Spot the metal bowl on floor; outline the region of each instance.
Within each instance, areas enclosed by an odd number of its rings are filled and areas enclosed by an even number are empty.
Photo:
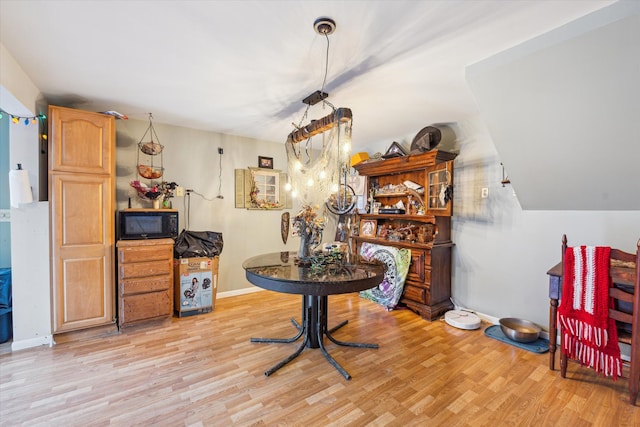
[[[499,320],[500,326],[503,333],[509,338],[515,341],[525,343],[536,341],[539,337],[541,331],[540,327],[531,321],[515,318],[504,318]]]

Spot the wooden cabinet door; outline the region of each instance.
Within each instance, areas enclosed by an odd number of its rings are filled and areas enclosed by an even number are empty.
[[[426,173],[426,179],[427,183],[425,189],[424,200],[426,213],[429,215],[450,217],[452,215],[453,203],[453,161],[449,161],[440,163],[425,169]]]
[[[115,130],[112,117],[99,114],[50,106],[50,156],[49,187],[51,250],[53,334],[115,323],[114,249],[114,218],[115,196],[114,171]]]
[[[114,174],[115,156],[115,131],[114,118],[106,115],[61,107],[50,106],[49,111],[49,119],[50,127],[49,131],[50,149],[50,171],[61,172],[86,173],[110,175]]]

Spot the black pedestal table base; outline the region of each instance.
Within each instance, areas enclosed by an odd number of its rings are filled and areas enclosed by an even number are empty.
[[[305,347],[314,348],[320,348],[321,352],[331,365],[341,373],[346,380],[352,379],[350,375],[340,364],[338,364],[328,352],[324,346],[323,337],[326,336],[332,342],[338,345],[351,347],[366,348],[378,348],[378,344],[373,344],[341,341],[334,338],[331,334],[348,323],[348,319],[327,330],[327,313],[328,300],[327,296],[302,295],[302,320],[300,325],[292,317],[291,321],[299,332],[294,337],[288,338],[251,338],[251,342],[262,343],[293,343],[303,336],[303,343],[297,348],[295,352],[272,367],[265,372],[266,377],[270,375],[284,366],[301,354]]]

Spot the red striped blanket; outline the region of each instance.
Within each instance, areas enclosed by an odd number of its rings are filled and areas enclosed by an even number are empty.
[[[610,247],[579,246],[567,249],[565,253],[562,298],[558,311],[558,322],[561,327],[563,343],[561,351],[570,358],[578,361],[583,365],[593,368],[598,373],[615,378],[621,375],[622,365],[615,321],[608,316],[608,309],[613,303],[613,299],[609,297],[608,293],[612,283],[609,273]]]

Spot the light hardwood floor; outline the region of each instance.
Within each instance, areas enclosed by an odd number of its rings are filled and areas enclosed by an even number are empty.
[[[486,337],[482,330],[466,331],[453,328],[442,321],[428,322],[408,310],[386,311],[381,307],[354,294],[329,297],[330,326],[348,318],[349,323],[335,333],[336,339],[379,343],[380,349],[347,348],[327,342],[329,352],[354,378],[347,382],[324,358],[318,349],[305,349],[298,358],[268,378],[263,371],[294,351],[298,344],[251,344],[250,336],[293,336],[295,331],[288,317],[295,316],[299,321],[300,297],[265,291],[217,300],[214,312],[126,330],[120,334],[0,355],[0,425],[93,426],[117,425],[202,426],[508,426],[520,425],[552,426],[640,426],[640,407],[628,405],[627,380],[610,381],[572,363],[568,379],[561,379],[558,371],[548,370],[548,354],[535,354]]]

